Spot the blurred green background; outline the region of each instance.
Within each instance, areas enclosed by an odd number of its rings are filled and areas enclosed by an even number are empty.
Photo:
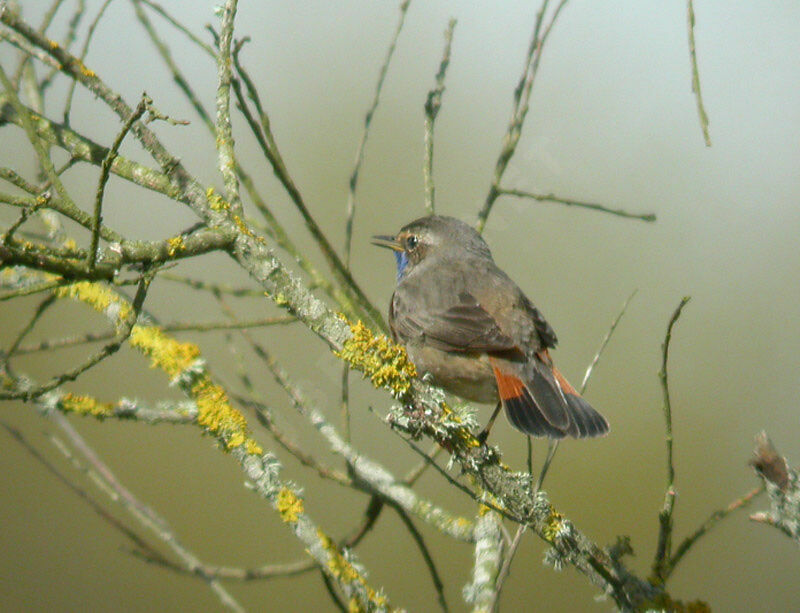
[[[758,484],[747,464],[755,432],[766,428],[779,450],[800,464],[799,376],[800,305],[800,6],[795,2],[696,2],[696,44],[713,147],[703,144],[692,90],[684,2],[569,2],[546,45],[524,133],[503,185],[659,215],[655,225],[542,202],[500,198],[484,232],[496,259],[542,310],[561,338],[555,357],[565,375],[577,383],[626,297],[639,289],[590,382],[587,397],[613,424],[607,439],[563,444],[545,485],[556,507],[600,545],[628,533],[637,555],[629,564],[646,575],[654,550],[664,486],[664,431],[657,371],[666,322],[683,295],[693,296],[674,332],[670,367],[677,472],[676,543],[709,515]],[[390,233],[422,213],[423,104],[438,69],[447,19],[458,18],[443,104],[436,126],[435,174],[438,211],[473,222],[488,189],[537,10],[536,2],[472,3],[412,2],[372,127],[359,186],[353,250],[353,274],[383,309],[394,285],[394,261],[368,244],[371,234]],[[366,112],[399,13],[396,2],[315,2],[240,3],[236,35],[252,37],[241,56],[261,91],[281,152],[313,213],[336,246],[342,246],[347,185]],[[0,429],[0,607],[4,610],[218,610],[221,605],[200,581],[147,564],[129,553],[127,542],[7,433]],[[272,510],[243,486],[240,468],[191,428],[72,420],[134,493],[165,516],[183,543],[208,563],[251,566],[302,559],[304,551]],[[718,611],[787,611],[800,609],[800,552],[777,531],[747,521],[746,512],[732,516],[696,546],[670,580],[675,598],[707,600]],[[201,180],[221,188],[213,141],[178,91],[136,19],[130,2],[112,1],[97,30],[86,63],[132,104],[146,90],[162,113],[193,120],[189,127],[155,126],[168,145]],[[413,611],[435,610],[434,590],[417,550],[396,515],[387,510],[358,551],[374,586],[384,586],[393,603]],[[592,601],[597,591],[571,569],[558,573],[540,563],[545,545],[530,535],[523,542],[503,594],[503,610],[604,611],[612,604]],[[308,394],[337,419],[340,364],[312,334],[297,326],[258,332]],[[131,238],[159,239],[196,222],[188,209],[112,178],[107,193],[105,220]],[[127,394],[150,401],[181,396],[139,355],[126,349],[67,388],[111,400]],[[231,347],[243,354],[264,397],[288,432],[306,444],[323,447],[236,338],[193,333],[181,336],[199,343],[221,382],[236,381]],[[384,411],[391,401],[353,376],[353,439],[356,446],[401,475],[418,460],[366,407]],[[332,535],[341,536],[357,524],[368,498],[323,481],[285,457],[285,475],[306,488],[306,510]],[[295,578],[230,585],[230,590],[249,610],[328,610],[332,606],[317,573]],[[29,406],[5,403],[0,421],[18,430],[55,466],[129,526],[139,527],[63,459],[48,438],[56,429]],[[233,120],[239,155],[281,220],[312,251],[301,222],[237,117]],[[222,319],[214,300],[156,280],[145,306],[164,321]],[[452,610],[465,610],[460,588],[471,579],[472,550],[420,526],[445,582]],[[152,17],[204,103],[213,110],[217,67],[179,33]],[[108,146],[120,128],[115,116],[79,87],[72,116],[72,126]],[[64,304],[50,310],[32,338],[56,337],[104,327],[106,322],[78,304]],[[42,380],[85,357],[85,348],[22,358],[16,367]],[[19,128],[0,129],[0,164],[33,173],[33,156]],[[475,505],[430,471],[417,489],[450,509],[472,517]],[[182,265],[180,273],[241,285],[247,279],[220,256]],[[205,23],[217,23],[212,2],[174,1],[164,5],[202,38]],[[0,341],[7,344],[27,320],[37,300],[0,303]],[[491,436],[514,468],[524,467],[525,440],[501,420]],[[87,211],[92,205],[98,169],[79,166],[66,176],[74,197]],[[243,317],[278,312],[267,300],[232,301]],[[22,2],[25,17],[37,25],[49,2]],[[66,85],[57,81],[48,111],[58,119]],[[50,35],[62,38],[72,6],[67,2]],[[3,43],[0,58],[7,70],[16,66],[16,54]],[[129,138],[123,153],[150,162]],[[89,1],[83,34],[100,3]],[[536,460],[541,462],[546,445],[535,443]]]

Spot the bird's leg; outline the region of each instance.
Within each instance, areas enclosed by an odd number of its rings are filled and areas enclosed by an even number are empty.
[[[484,444],[495,421],[502,407],[502,402],[498,402],[498,403],[492,415],[486,425],[476,436],[477,439],[482,446]]]

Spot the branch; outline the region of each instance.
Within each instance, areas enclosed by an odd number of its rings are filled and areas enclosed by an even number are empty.
[[[692,72],[692,90],[695,96],[697,105],[697,110],[703,136],[706,147],[711,147],[711,141],[709,133],[709,122],[702,98],[699,73],[696,54],[694,33],[695,21],[695,15],[693,5],[693,0],[688,0],[687,5],[687,19],[689,46]]]
[[[239,195],[239,186],[236,171],[237,165],[234,152],[234,145],[230,115],[230,95],[232,75],[231,70],[232,61],[231,52],[235,16],[238,4],[237,0],[227,0],[222,10],[222,21],[220,29],[218,63],[218,83],[216,101],[216,142],[219,168],[224,180],[226,191],[226,196],[233,212],[239,216],[243,216],[243,208]]]
[[[381,67],[376,88],[372,102],[366,114],[361,139],[357,148],[354,167],[349,180],[348,199],[346,209],[344,256],[345,267],[350,268],[350,260],[353,225],[356,206],[356,190],[361,166],[363,162],[365,148],[373,116],[378,106],[383,85],[400,34],[404,25],[406,16],[411,0],[403,0],[400,5],[400,15],[384,61]]]
[[[476,542],[474,550],[474,561],[472,577],[472,582],[464,587],[463,592],[465,600],[473,606],[473,613],[490,613],[495,591],[496,583],[503,557],[503,545],[502,522],[500,516],[496,513],[482,510],[481,515],[476,524],[475,534]]]
[[[94,272],[96,263],[102,218],[101,212],[105,187],[109,178],[111,166],[125,137],[130,130],[134,122],[139,120],[147,109],[148,102],[152,102],[144,93],[142,99],[134,112],[124,124],[122,129],[113,143],[111,148],[101,164],[101,173],[96,193],[92,227],[92,236],[89,254],[88,268],[90,273]],[[102,6],[105,9],[107,3]]]
[[[750,520],[775,527],[793,540],[796,544],[800,545],[800,475],[797,470],[791,468],[787,460],[779,454],[764,431],[756,435],[756,447],[751,464],[764,483],[770,502],[770,510],[750,515]]]
[[[550,32],[567,0],[560,0],[549,21],[542,32],[543,23],[549,0],[543,0],[539,11],[537,15],[531,40],[529,46],[524,69],[514,93],[514,97],[511,120],[503,140],[502,148],[495,165],[493,180],[483,206],[479,212],[476,227],[477,231],[482,232],[492,208],[499,195],[500,184],[509,162],[515,153],[529,107],[531,92],[545,44]]]
[[[151,507],[143,502],[121,483],[107,464],[106,465],[63,415],[59,413],[54,413],[50,416],[92,467],[108,490],[116,495],[112,498],[120,504],[144,526],[152,532],[176,554],[189,571],[200,574],[202,565],[197,557],[181,543],[164,518]],[[208,576],[202,577],[224,606],[232,610],[243,612],[244,610],[216,579]]]
[[[663,397],[663,410],[665,419],[666,431],[667,469],[667,484],[663,506],[659,516],[659,532],[657,548],[653,563],[653,575],[662,582],[666,579],[668,571],[668,562],[671,555],[671,545],[675,492],[674,488],[675,474],[673,456],[672,418],[667,369],[669,347],[672,335],[672,329],[680,316],[683,308],[689,301],[690,297],[684,297],[670,318],[662,348],[662,365],[659,376],[661,382]]]
[[[450,62],[450,55],[453,35],[457,20],[451,17],[445,35],[445,46],[439,68],[435,78],[437,85],[428,93],[425,105],[425,143],[423,171],[425,186],[425,208],[427,213],[431,215],[435,214],[435,191],[433,175],[434,127],[435,120],[441,107],[443,93],[445,89],[444,83],[446,72]]]
[[[522,190],[515,189],[497,188],[497,196],[506,195],[531,199],[543,202],[552,202],[561,204],[571,207],[575,207],[598,211],[621,217],[636,219],[647,222],[656,222],[656,215],[653,213],[647,213],[643,214],[627,212],[621,209],[615,209],[599,204],[580,201],[558,197],[553,194],[538,194]]]

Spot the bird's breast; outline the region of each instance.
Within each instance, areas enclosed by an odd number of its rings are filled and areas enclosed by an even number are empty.
[[[499,398],[494,375],[486,354],[462,354],[447,352],[413,343],[407,346],[408,354],[421,375],[430,374],[433,378],[434,383],[451,393],[465,399],[481,403],[495,403]]]

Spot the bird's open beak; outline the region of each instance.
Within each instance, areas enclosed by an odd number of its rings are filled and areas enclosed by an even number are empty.
[[[372,244],[376,246],[387,248],[391,249],[395,251],[403,251],[403,248],[398,242],[394,236],[381,235],[377,235],[372,237]]]

